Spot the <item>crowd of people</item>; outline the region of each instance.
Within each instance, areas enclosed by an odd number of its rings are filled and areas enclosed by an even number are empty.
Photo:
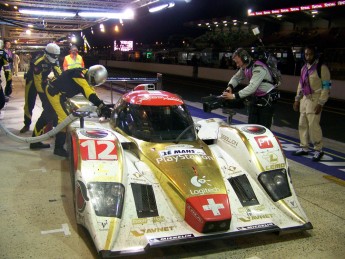
[[[61,105],[65,99],[81,93],[90,101],[101,109],[102,116],[110,117],[110,110],[98,97],[93,87],[103,83],[107,77],[107,70],[102,66],[98,65],[85,69],[83,58],[78,54],[78,48],[72,44],[69,55],[65,56],[61,68],[59,63],[60,47],[54,43],[49,43],[46,47],[44,52],[31,60],[25,79],[24,125],[19,133],[29,132],[32,119],[32,113],[38,95],[42,103],[43,110],[33,130],[32,136],[35,137],[43,134],[63,121],[67,116],[66,109]],[[327,66],[320,61],[315,47],[309,46],[304,48],[304,59],[305,63],[301,70],[301,74],[293,106],[293,110],[301,112],[298,125],[301,149],[292,154],[296,156],[309,155],[309,142],[313,145],[314,152],[313,161],[320,161],[324,154],[320,123],[322,108],[328,100],[331,86],[330,72]],[[244,48],[239,48],[233,53],[232,58],[238,69],[234,76],[229,80],[228,85],[222,95],[225,107],[231,107],[233,103],[245,100],[248,108],[248,123],[261,125],[270,129],[271,127],[279,93],[269,67],[264,63],[255,59]],[[0,42],[1,68],[4,72],[6,83],[5,87],[0,92],[0,109],[2,109],[12,93],[12,73],[17,76],[20,59],[10,49],[10,41]],[[66,157],[68,152],[63,148],[67,134],[63,131],[56,134],[54,154]],[[39,142],[30,144],[31,149],[50,148],[49,144]],[[249,83],[237,91],[237,87],[245,80]]]

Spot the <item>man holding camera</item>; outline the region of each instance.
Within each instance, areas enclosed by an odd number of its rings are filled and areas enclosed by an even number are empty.
[[[274,114],[275,102],[278,97],[278,91],[276,90],[276,86],[273,82],[273,79],[267,66],[263,62],[257,61],[254,62],[253,59],[246,50],[239,48],[234,53],[232,57],[234,61],[239,69],[235,75],[230,80],[226,89],[221,96],[225,99],[224,106],[226,106],[235,100],[246,98],[249,98],[248,124],[260,124],[270,129]],[[234,94],[234,89],[245,79],[249,80],[249,84],[241,90]]]

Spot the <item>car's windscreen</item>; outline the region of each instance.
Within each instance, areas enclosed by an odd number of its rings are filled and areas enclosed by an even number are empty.
[[[196,139],[196,134],[193,125],[193,121],[188,111],[184,105],[166,106],[144,106],[131,104],[124,107],[118,112],[117,121],[117,126],[129,135],[142,140],[153,142],[155,142],[191,141]]]

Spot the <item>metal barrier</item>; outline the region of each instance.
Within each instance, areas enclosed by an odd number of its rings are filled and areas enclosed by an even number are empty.
[[[133,78],[125,77],[108,77],[107,81],[105,82],[110,83],[111,95],[111,104],[113,104],[113,83],[118,83],[120,82],[125,83],[124,89],[126,93],[129,89],[133,89],[128,87],[128,83],[132,84],[135,83],[145,84],[146,83],[151,83],[156,84],[156,90],[162,90],[162,75],[161,73],[157,73],[157,77],[155,78],[147,78],[131,77]]]

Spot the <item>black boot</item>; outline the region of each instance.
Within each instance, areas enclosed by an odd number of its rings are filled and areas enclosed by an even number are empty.
[[[68,152],[64,149],[63,145],[64,146],[66,138],[66,133],[64,132],[60,132],[54,137],[56,137],[55,142],[54,154],[63,157],[68,157]]]
[[[39,149],[50,148],[50,144],[45,144],[41,142],[37,142],[35,143],[31,143],[30,145],[30,149]]]
[[[62,157],[67,157],[69,156],[67,151],[63,148],[56,148],[55,146],[54,153],[54,154]]]

